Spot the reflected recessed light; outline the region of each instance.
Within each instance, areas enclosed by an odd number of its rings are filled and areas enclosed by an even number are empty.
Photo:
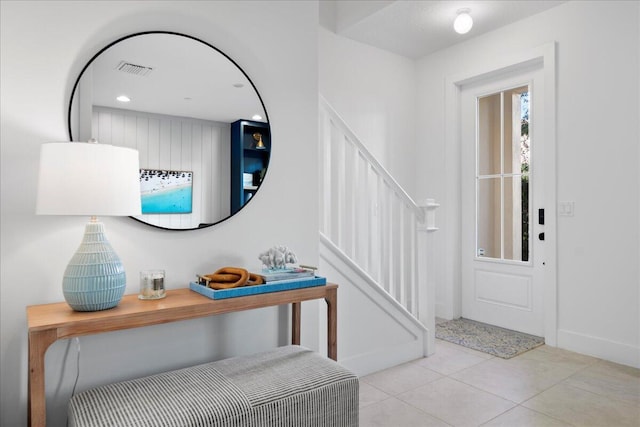
[[[463,9],[459,9],[457,12],[457,16],[454,21],[454,29],[457,33],[461,34],[465,34],[470,31],[473,25],[473,20],[470,14],[470,9],[467,8]]]
[[[233,87],[237,88],[241,88],[244,87],[244,84],[240,83],[237,83],[233,84]]]
[[[131,100],[128,96],[124,95],[121,95],[116,98],[117,101],[127,103],[125,102],[130,102]]]
[[[256,114],[252,116],[252,120],[256,120],[257,121],[262,120],[262,116],[257,114]]]

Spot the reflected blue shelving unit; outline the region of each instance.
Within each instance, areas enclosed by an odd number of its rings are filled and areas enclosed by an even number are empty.
[[[231,194],[230,215],[236,214],[255,193],[260,185],[269,162],[271,147],[270,124],[248,120],[238,120],[231,124]],[[253,134],[260,134],[264,148],[260,148],[258,141]],[[252,179],[250,183],[244,180],[245,174],[252,174]]]

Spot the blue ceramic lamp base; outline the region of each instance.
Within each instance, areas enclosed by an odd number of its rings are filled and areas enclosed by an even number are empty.
[[[126,275],[121,261],[106,238],[104,224],[92,217],[91,221],[85,226],[85,233],[81,244],[66,268],[63,279],[63,291],[66,302],[76,311],[97,311],[109,309],[118,305],[125,291],[126,285]]]

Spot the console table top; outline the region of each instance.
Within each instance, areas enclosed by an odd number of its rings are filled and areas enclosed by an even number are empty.
[[[212,300],[187,288],[168,290],[166,298],[155,300],[139,300],[136,294],[125,295],[117,306],[111,309],[92,312],[75,312],[64,302],[27,306],[27,320],[29,332],[33,332],[58,329],[57,338],[77,336],[91,333],[132,328],[225,313],[284,304],[320,298],[339,285],[329,283],[327,285],[254,295],[218,300]]]

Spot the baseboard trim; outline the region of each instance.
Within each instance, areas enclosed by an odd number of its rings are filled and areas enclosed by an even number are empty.
[[[397,346],[385,348],[365,353],[361,353],[344,359],[339,358],[339,363],[360,377],[411,361],[422,358],[424,349],[422,340],[411,341]]]
[[[562,329],[559,329],[557,336],[557,347],[599,358],[624,365],[640,368],[640,347],[634,346],[605,339]]]
[[[435,316],[441,318],[446,319],[450,319],[451,315],[450,310],[447,310],[445,303],[436,301],[435,306]]]

